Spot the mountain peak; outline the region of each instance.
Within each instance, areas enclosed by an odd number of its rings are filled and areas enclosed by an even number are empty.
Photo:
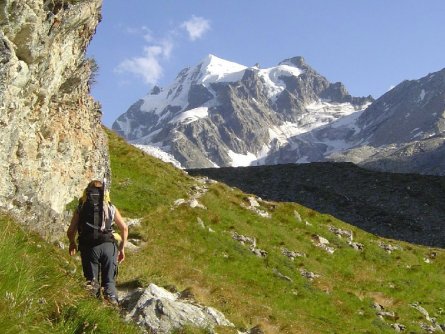
[[[212,54],[209,54],[204,58],[198,66],[202,75],[201,80],[203,83],[208,81],[212,82],[225,81],[236,81],[235,79],[239,79],[243,76],[238,74],[247,68],[246,66],[233,62],[220,58]]]
[[[203,58],[200,64],[202,68],[215,67],[231,67],[235,66],[238,67],[242,67],[244,70],[246,67],[240,64],[223,59],[212,54],[208,54],[207,56]]]
[[[224,60],[212,54],[208,54],[201,60],[200,64],[205,64],[207,65],[213,62]]]
[[[303,57],[301,56],[297,56],[295,57],[289,58],[284,60],[279,63],[279,65],[287,65],[297,67],[301,69],[308,67]]]

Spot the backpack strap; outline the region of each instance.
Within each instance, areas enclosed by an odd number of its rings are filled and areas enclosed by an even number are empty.
[[[115,218],[116,208],[110,201],[108,206],[109,210],[109,215],[110,225],[114,224],[113,223]]]

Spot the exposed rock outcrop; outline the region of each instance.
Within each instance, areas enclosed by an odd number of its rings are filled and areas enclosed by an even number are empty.
[[[150,333],[170,333],[187,325],[190,325],[208,330],[210,333],[214,333],[214,326],[221,326],[234,327],[234,325],[219,311],[211,307],[206,307],[185,298],[179,293],[172,293],[154,284],[150,284],[146,289],[138,289],[126,296],[122,303],[128,320],[133,320],[141,327],[150,331]]]
[[[92,73],[96,67],[95,62],[84,57],[86,48],[100,19],[101,0],[79,0],[75,1],[47,0],[5,0],[0,2],[0,172],[0,208],[18,216],[20,220],[47,237],[54,238],[64,229],[61,219],[66,206],[81,190],[90,179],[100,177],[109,169],[107,140],[102,128],[100,107],[89,94],[89,84]]]

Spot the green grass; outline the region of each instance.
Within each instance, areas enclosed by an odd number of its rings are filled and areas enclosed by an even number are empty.
[[[8,217],[3,215],[0,218],[0,315],[0,327],[2,333],[137,333],[141,332],[131,325],[124,323],[116,311],[88,295],[83,289],[78,266],[75,261],[68,259],[64,251],[60,250],[45,242],[38,236],[22,231],[19,226]]]
[[[219,309],[241,330],[258,325],[267,333],[394,333],[390,325],[395,322],[405,325],[408,333],[422,333],[419,322],[428,323],[410,304],[418,301],[440,323],[445,323],[445,270],[445,255],[442,249],[431,249],[392,240],[384,240],[338,220],[294,203],[261,202],[261,208],[271,213],[272,219],[263,218],[245,208],[248,195],[219,183],[207,184],[208,190],[199,200],[207,209],[191,208],[185,204],[174,208],[173,203],[180,198],[187,199],[202,184],[182,171],[145,154],[108,131],[112,172],[111,199],[125,217],[142,218],[142,226],[130,228],[130,236],[145,241],[138,252],[127,252],[127,257],[120,269],[118,287],[145,286],[149,283],[189,290],[198,302]],[[9,218],[2,216],[0,231],[0,313],[0,327],[4,333],[134,333],[138,330],[123,322],[117,311],[88,296],[84,290],[79,260],[67,257],[67,253],[43,242],[38,237],[21,231]],[[266,258],[256,257],[249,249],[232,238],[233,232],[257,238],[257,247],[269,252]],[[327,229],[331,225],[354,232],[354,241],[364,244],[364,251],[356,251],[349,246],[346,239],[340,239]],[[313,245],[312,238],[315,234],[325,237],[336,250],[332,255]],[[380,320],[372,306],[375,301],[396,314],[397,320]],[[282,247],[307,254],[292,261],[281,254]],[[403,248],[389,254],[379,247],[380,240]],[[302,277],[299,271],[304,268],[321,276],[311,281]],[[176,333],[208,333],[204,330],[188,327]],[[433,252],[437,253],[432,263],[425,263],[424,258]],[[219,328],[218,333],[236,333],[235,329]],[[295,217],[295,210],[302,217],[301,223]],[[198,218],[204,222],[205,229],[198,224]],[[280,275],[289,277],[291,281],[284,279]]]
[[[127,261],[122,267],[121,281],[153,282],[162,285],[174,285],[179,289],[189,288],[200,302],[216,307],[222,311],[241,329],[260,324],[267,333],[392,333],[391,323],[398,322],[404,324],[409,332],[420,333],[419,321],[426,322],[418,311],[410,307],[410,303],[419,302],[441,323],[445,322],[441,309],[445,303],[444,252],[390,240],[384,242],[402,246],[403,250],[389,254],[379,247],[378,243],[381,239],[331,217],[292,203],[262,203],[262,208],[273,214],[271,219],[263,218],[242,207],[248,195],[219,183],[211,185],[209,191],[199,200],[208,210],[180,206],[173,209],[173,202],[193,192],[193,186],[200,183],[178,170],[144,154],[140,151],[127,145],[123,140],[109,133],[113,175],[112,198],[128,217],[144,217],[142,226],[130,232],[147,242],[139,252],[129,254]],[[257,257],[231,237],[232,231],[256,238],[258,247],[269,252],[266,258]],[[351,248],[345,239],[340,239],[328,230],[329,225],[353,231],[355,241],[364,244],[364,251],[359,252]],[[376,301],[397,314],[398,321],[379,320],[372,305]],[[337,250],[331,255],[313,245],[311,239],[312,235],[320,235],[328,239]],[[281,254],[281,247],[306,253],[306,257],[291,261]],[[311,282],[299,275],[302,267],[321,276]],[[432,250],[438,254],[431,264],[424,263],[424,259]],[[298,211],[304,222],[297,222],[293,211]],[[278,277],[276,272],[291,277],[291,282]],[[207,229],[202,229],[197,223],[198,217],[205,223]]]

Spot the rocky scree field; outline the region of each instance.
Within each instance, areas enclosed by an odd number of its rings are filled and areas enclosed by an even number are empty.
[[[260,197],[267,200],[297,202],[319,212],[330,214],[348,223],[380,236],[430,246],[443,248],[445,244],[445,209],[443,202],[445,195],[445,177],[441,176],[382,172],[377,172],[362,168],[350,163],[315,162],[304,164],[288,164],[264,166],[214,168],[189,170],[189,175],[206,176]]]

